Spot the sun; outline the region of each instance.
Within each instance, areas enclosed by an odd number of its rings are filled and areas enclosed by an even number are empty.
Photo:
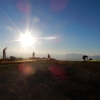
[[[21,42],[24,47],[32,46],[35,40],[29,33],[25,33],[27,34],[21,34],[19,41]]]

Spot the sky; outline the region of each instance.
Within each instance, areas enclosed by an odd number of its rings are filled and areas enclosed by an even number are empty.
[[[91,55],[100,55],[100,26],[100,1],[98,0],[0,0],[0,55],[2,55],[2,51],[7,45],[7,56],[14,55],[12,56],[17,56],[21,57],[23,55],[27,54],[31,57],[33,51],[37,54],[68,54],[73,53]],[[35,39],[34,43],[30,46],[24,48],[21,42],[22,41],[18,41],[20,37],[21,33],[22,34],[28,33],[27,32],[31,34],[31,36]],[[26,41],[28,41],[27,38]]]

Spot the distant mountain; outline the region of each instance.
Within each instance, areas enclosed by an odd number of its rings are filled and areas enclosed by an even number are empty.
[[[56,54],[50,53],[51,58],[53,58],[59,60],[64,60],[77,61],[83,60],[82,57],[84,54],[78,54],[74,53],[68,54]],[[9,52],[9,54],[7,54],[8,59],[11,55],[17,57],[27,58],[32,57],[32,54],[30,53],[24,53],[22,54],[13,52]],[[89,56],[88,54],[88,59],[91,58],[94,60],[100,60],[100,55]],[[35,57],[47,57],[47,54],[35,54]],[[0,54],[0,58],[2,58],[2,54]]]
[[[100,60],[100,55],[93,55],[95,56],[89,56],[94,60]]]
[[[58,60],[65,60],[78,61],[82,60],[82,56],[84,55],[80,54],[77,54],[74,53],[70,54],[50,54],[52,58],[54,58]]]
[[[62,54],[51,54],[51,57],[56,59],[59,60],[66,60],[75,61],[79,61],[84,60],[82,58],[84,54],[80,54],[72,53],[70,54],[64,54],[66,55]],[[100,60],[100,55],[96,55],[92,56],[88,55],[88,59],[92,58],[94,60]]]
[[[77,54],[74,53],[70,54],[66,54],[66,60],[78,61],[83,60],[82,57],[84,54]],[[89,56],[88,54],[88,59],[92,58],[94,60],[100,60],[100,55]]]
[[[74,53],[70,54],[66,54],[66,60],[78,61],[82,60],[82,58],[83,54],[77,54]]]

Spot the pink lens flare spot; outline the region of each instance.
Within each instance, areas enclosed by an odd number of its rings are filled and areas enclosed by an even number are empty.
[[[26,76],[33,75],[31,74],[35,73],[35,71],[30,64],[28,64],[22,63],[24,64],[20,64],[18,67],[19,72],[24,75]]]
[[[17,7],[19,11],[25,14],[29,14],[30,12],[30,7],[31,9],[30,4],[28,1],[20,0],[17,2]]]
[[[49,69],[53,75],[54,76],[57,78],[64,79],[68,79],[67,75],[66,77],[66,73],[64,69],[65,68],[62,68],[59,64],[55,64],[51,66],[50,65]]]
[[[63,10],[68,4],[68,0],[51,0],[50,7],[51,10],[57,12],[59,12]]]

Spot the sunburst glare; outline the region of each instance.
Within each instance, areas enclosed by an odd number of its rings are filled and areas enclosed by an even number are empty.
[[[31,36],[31,34],[29,33],[33,32],[32,29],[27,29],[25,34],[24,35],[16,25],[4,11],[0,8],[0,9],[7,18],[14,26],[18,31],[20,33],[20,37],[17,39],[13,40],[13,39],[9,41],[8,39],[8,41],[4,41],[0,42],[0,43],[11,42],[19,42],[17,41],[21,42],[23,48],[25,49],[30,46],[31,47],[33,47],[34,42],[37,42],[39,44],[44,44],[40,41],[43,40],[50,40],[58,38],[56,37],[51,37],[53,36],[47,37],[35,37],[35,38]],[[34,19],[35,23],[41,21],[37,18]],[[29,28],[28,25],[29,27],[29,23],[27,24],[27,28]],[[27,20],[29,21],[29,19]],[[36,31],[35,33],[37,33]],[[37,21],[37,19],[38,19],[38,20]]]
[[[35,40],[35,38],[34,38],[28,33],[24,34],[21,34],[20,37],[19,41],[21,42],[24,47],[32,46],[34,44]]]

